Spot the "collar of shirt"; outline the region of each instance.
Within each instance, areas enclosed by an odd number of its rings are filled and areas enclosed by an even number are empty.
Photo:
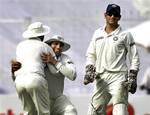
[[[119,33],[121,29],[121,28],[120,24],[115,30],[108,34],[107,34],[105,30],[106,24],[102,29],[103,32],[105,37],[111,37],[109,36],[115,35]]]

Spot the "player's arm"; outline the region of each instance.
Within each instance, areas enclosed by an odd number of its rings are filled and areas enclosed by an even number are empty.
[[[55,65],[58,71],[59,72],[60,72],[69,79],[73,81],[74,80],[76,79],[77,74],[76,73],[76,69],[74,63],[69,56],[68,56],[64,54],[62,54],[62,61],[61,62],[57,62],[56,65]]]
[[[129,32],[126,37],[126,45],[129,59],[130,63],[130,68],[128,76],[128,87],[129,93],[130,91],[133,95],[136,91],[137,87],[137,75],[139,70],[139,66],[140,64],[138,52],[133,38],[131,34]]]
[[[69,57],[65,55],[64,57],[63,55],[63,63],[61,60],[61,62],[56,60],[51,54],[49,54],[43,53],[41,57],[42,57],[43,62],[49,64],[47,63],[53,64],[56,68],[58,73],[59,72],[60,72],[69,79],[71,80],[75,80],[76,76],[76,70],[74,64]]]
[[[126,47],[127,46],[128,55],[130,63],[130,70],[134,70],[139,71],[140,62],[139,59],[138,51],[136,45],[134,41],[134,39],[133,39],[131,34],[129,34],[128,36],[127,43]]]
[[[84,82],[83,80],[84,85],[86,85],[93,82],[96,77],[96,66],[95,68],[96,57],[95,42],[95,32],[93,36],[93,37],[88,47],[86,54],[86,64],[85,69]]]

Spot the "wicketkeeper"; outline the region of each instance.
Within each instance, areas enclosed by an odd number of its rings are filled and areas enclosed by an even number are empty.
[[[139,58],[135,43],[132,36],[129,32],[125,31],[123,31],[121,27],[118,23],[121,17],[120,10],[120,6],[119,6],[115,4],[109,4],[104,14],[106,21],[106,25],[103,27],[96,30],[90,43],[89,48],[88,46],[86,57],[87,57],[85,70],[86,70],[85,74],[84,83],[85,85],[94,81],[95,79],[95,86],[94,91],[89,108],[88,115],[106,115],[106,107],[110,100],[111,99],[112,99],[113,107],[113,115],[128,115],[127,107],[128,103],[128,92],[131,92],[133,95],[136,91],[137,85],[137,74],[139,70]],[[130,68],[128,69],[126,62],[126,58],[128,54],[129,58]]]

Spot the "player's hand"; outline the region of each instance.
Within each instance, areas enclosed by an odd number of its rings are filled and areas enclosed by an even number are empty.
[[[57,62],[51,54],[51,53],[46,54],[48,53],[42,53],[41,57],[43,61],[43,63],[47,63],[45,64],[50,63],[55,65]]]
[[[94,76],[92,75],[87,75],[87,73],[84,77],[84,82],[83,80],[84,85],[86,85],[93,82],[94,80]]]
[[[83,80],[84,85],[86,85],[93,82],[96,76],[95,69],[96,68],[92,65],[87,65],[85,69],[87,69],[85,71],[84,82]]]
[[[15,74],[13,73],[21,68],[21,63],[17,61],[13,60],[11,62],[11,70],[12,74]]]
[[[130,70],[128,77],[128,91],[132,93],[133,95],[136,91],[137,87],[137,73],[139,73],[135,70]]]

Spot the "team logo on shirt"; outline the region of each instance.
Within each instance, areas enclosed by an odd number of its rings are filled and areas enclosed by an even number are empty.
[[[113,40],[116,41],[118,40],[118,37],[114,37]]]

